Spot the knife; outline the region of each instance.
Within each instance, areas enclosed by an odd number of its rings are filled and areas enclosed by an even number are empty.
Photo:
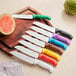
[[[31,43],[23,40],[21,40],[17,42],[19,42],[19,43],[29,48],[30,49],[31,49],[39,53],[41,53],[49,56],[53,58],[58,61],[60,60],[60,56],[56,53],[50,50],[43,48],[42,48]]]
[[[38,59],[36,58],[41,59],[54,65],[55,67],[57,64],[57,63],[54,59],[47,56],[43,54],[39,53],[37,53],[28,49],[23,47],[24,46],[18,46],[20,45],[14,47],[14,48],[22,52],[23,53],[28,55],[32,57]]]
[[[34,59],[30,57],[20,53],[16,51],[12,51],[9,53],[20,59],[30,64],[32,64],[36,65],[36,64],[50,71],[51,72],[53,72],[54,69],[53,66],[50,65],[44,62],[37,59]]]
[[[44,29],[54,33],[61,34],[61,35],[70,39],[74,38],[73,37],[72,35],[64,31],[57,28],[51,27],[47,25],[40,22],[33,22],[33,24]]]
[[[52,33],[42,29],[35,26],[30,27],[31,29],[44,35],[48,37],[51,37],[55,39],[64,43],[68,45],[70,45],[70,40],[64,37],[54,33]]]
[[[45,36],[44,36],[32,31],[25,31],[26,33],[30,35],[39,39],[45,42],[47,42],[55,45],[62,48],[62,49],[66,50],[67,46],[67,45],[59,41],[49,37],[49,38]]]
[[[47,43],[39,40],[30,36],[26,35],[22,35],[22,39],[23,37],[24,39],[29,41],[41,47],[43,47],[51,50],[58,53],[58,54],[62,55],[63,54],[63,50],[60,48],[52,44]]]
[[[28,15],[18,14],[14,14],[11,16],[15,18],[26,19],[37,19],[35,18],[46,19],[51,20],[51,17],[43,15],[36,14]]]

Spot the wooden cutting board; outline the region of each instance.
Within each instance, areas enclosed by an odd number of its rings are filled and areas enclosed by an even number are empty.
[[[26,32],[24,31],[29,30],[30,27],[34,25],[32,23],[35,21],[39,21],[48,25],[52,27],[52,26],[49,22],[48,20],[44,19],[45,20],[41,19],[28,20],[20,19],[15,19],[16,25],[16,29],[15,30],[11,35],[7,36],[0,37],[0,49],[3,51],[7,52],[7,53],[12,50],[14,50],[14,46],[17,45],[18,45],[18,41],[22,39],[21,36]],[[21,14],[41,14],[39,12],[34,9],[30,7],[25,7],[27,8],[22,9],[17,12],[14,13]]]

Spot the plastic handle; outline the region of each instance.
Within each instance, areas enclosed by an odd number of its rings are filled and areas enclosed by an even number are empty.
[[[38,59],[41,59],[54,65],[55,67],[57,64],[57,62],[53,59],[50,57],[43,54],[39,53],[39,55]]]
[[[51,39],[50,37],[48,42],[60,47],[64,49],[65,51],[67,47],[66,44],[63,43],[59,41],[52,38]]]
[[[74,38],[73,37],[72,35],[64,31],[57,28],[56,28],[55,32],[60,34],[64,36],[65,37],[69,38],[70,39]]]
[[[42,53],[47,55],[53,58],[58,61],[60,60],[60,56],[56,53],[50,50],[43,48],[42,49]]]
[[[63,50],[63,49],[58,47],[54,45],[49,43],[45,43],[45,48],[46,48],[55,52],[59,54],[60,55],[62,55],[64,51]]]
[[[70,40],[64,37],[57,34],[53,34],[53,38],[62,42],[68,45],[70,45]]]
[[[54,67],[44,62],[37,59],[36,58],[34,64],[37,64],[42,67],[50,71],[51,72],[53,72],[54,68]]]
[[[51,17],[43,15],[33,14],[33,19],[38,18],[42,19],[46,19],[51,20]]]

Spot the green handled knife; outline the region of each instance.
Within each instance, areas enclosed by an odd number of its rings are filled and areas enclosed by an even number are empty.
[[[46,19],[51,20],[51,17],[43,15],[36,14],[28,15],[18,14],[14,14],[11,16],[15,18],[26,19],[36,19],[37,18],[42,19]]]

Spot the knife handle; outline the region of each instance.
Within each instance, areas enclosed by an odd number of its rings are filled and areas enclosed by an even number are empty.
[[[51,72],[53,72],[54,68],[53,66],[46,63],[37,59],[36,58],[34,64],[37,64],[42,67],[50,71]]]
[[[70,45],[70,40],[64,37],[54,33],[53,36],[53,38],[62,42],[68,45]]]
[[[58,47],[54,45],[49,43],[45,43],[45,47],[44,48],[51,50],[54,52],[59,53],[57,54],[62,55],[64,51],[63,49]]]
[[[51,20],[51,17],[43,15],[33,14],[33,19],[38,18],[42,19],[46,19]]]
[[[49,38],[48,44],[49,43],[50,43],[60,47],[64,49],[65,51],[67,47],[67,45],[59,41],[52,38]]]
[[[55,30],[56,33],[62,34],[61,35],[70,39],[74,38],[73,37],[72,35],[64,31],[57,28]]]
[[[56,53],[52,51],[45,48],[42,48],[42,53],[47,55],[53,58],[58,61],[60,60],[60,56]]]
[[[55,67],[57,64],[57,62],[52,58],[46,55],[39,53],[38,59],[41,59],[54,65]]]

